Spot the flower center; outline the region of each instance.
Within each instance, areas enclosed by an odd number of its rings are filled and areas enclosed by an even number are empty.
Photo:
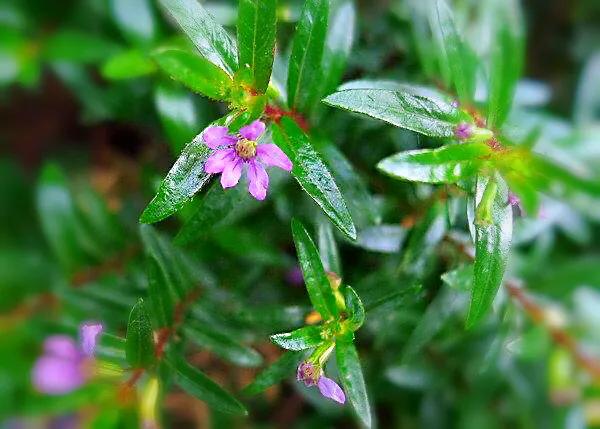
[[[257,144],[255,141],[244,139],[239,139],[235,146],[235,149],[238,156],[246,160],[255,157]]]

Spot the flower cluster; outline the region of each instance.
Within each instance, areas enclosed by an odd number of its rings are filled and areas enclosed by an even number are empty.
[[[102,325],[98,323],[83,323],[80,328],[80,343],[78,344],[71,337],[63,335],[55,335],[47,338],[44,343],[44,353],[36,362],[32,371],[32,382],[35,388],[40,392],[52,395],[59,395],[68,393],[82,386],[91,376],[91,368],[97,340],[103,329]]]
[[[269,178],[264,166],[274,166],[290,172],[292,168],[292,162],[277,145],[270,143],[258,144],[258,140],[264,133],[266,127],[263,121],[257,120],[241,128],[238,135],[231,135],[228,128],[224,126],[210,126],[203,132],[203,139],[206,145],[215,151],[207,160],[204,167],[205,172],[212,174],[221,174],[221,184],[224,189],[237,185],[245,168],[248,179],[248,190],[252,196],[258,200],[264,200],[269,186]]]
[[[317,386],[322,396],[333,400],[341,404],[344,404],[346,399],[343,391],[339,385],[333,380],[323,375],[321,367],[309,361],[304,361],[297,367],[297,380],[304,383],[308,387]]]

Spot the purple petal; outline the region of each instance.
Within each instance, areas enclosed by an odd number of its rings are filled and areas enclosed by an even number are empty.
[[[344,404],[346,399],[343,391],[337,383],[331,379],[321,375],[317,384],[320,392],[323,396],[331,399],[341,404]]]
[[[70,360],[56,357],[47,356],[43,356],[36,362],[32,371],[32,383],[37,390],[43,393],[57,395],[68,393],[80,387],[85,381],[85,379],[80,362]]]
[[[263,133],[266,127],[265,123],[259,120],[255,120],[255,121],[248,125],[241,128],[239,132],[241,136],[248,140],[256,141]]]
[[[43,349],[44,347],[44,354],[50,357],[63,358],[61,359],[76,361],[82,356],[75,341],[71,337],[63,335],[55,335],[47,338],[44,342]]]
[[[233,160],[228,162],[222,172],[221,177],[221,184],[224,189],[229,188],[234,186],[238,183],[241,176],[242,171],[243,167],[243,161],[239,157],[235,157]]]
[[[206,129],[203,133],[202,137],[207,146],[212,149],[216,149],[220,146],[229,146],[235,144],[237,140],[235,137],[228,134],[228,128],[223,126],[211,126]]]
[[[259,159],[263,163],[268,166],[275,166],[287,171],[291,171],[292,167],[292,162],[287,156],[277,145],[273,144],[261,144],[257,146],[257,155]]]
[[[204,167],[204,172],[212,174],[221,173],[224,169],[227,164],[235,159],[235,150],[233,149],[216,150],[206,161]]]
[[[248,163],[248,176],[249,184],[248,189],[250,193],[255,199],[260,200],[265,200],[266,194],[269,184],[269,179],[267,174],[263,166],[259,163],[253,160]]]
[[[99,323],[88,322],[80,325],[80,335],[81,347],[84,355],[89,357],[93,356],[95,351],[97,340],[98,335],[103,331],[103,326]]]

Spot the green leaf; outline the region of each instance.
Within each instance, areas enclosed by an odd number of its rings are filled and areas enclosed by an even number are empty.
[[[238,19],[237,26],[239,63],[241,67],[248,65],[253,73],[253,87],[260,93],[264,93],[269,85],[274,58],[277,23],[277,0],[240,0],[238,8]]]
[[[340,91],[330,95],[322,101],[326,104],[356,113],[361,113],[374,118],[382,120],[396,126],[414,131],[432,137],[444,137],[448,138],[454,136],[454,128],[459,121],[458,110],[449,103],[401,91],[381,89],[350,89]]]
[[[475,226],[476,236],[475,244],[476,248],[474,267],[473,287],[470,306],[466,324],[467,328],[475,326],[486,314],[490,308],[503,279],[509,254],[512,235],[512,206],[507,203],[508,197],[508,189],[501,178],[489,179],[479,177],[477,181],[476,214]]]
[[[354,1],[350,0],[339,1],[337,6],[332,11],[327,33],[322,65],[323,75],[323,89],[320,95],[324,94],[328,94],[335,89],[342,79],[353,42],[356,20],[356,13]]]
[[[288,105],[292,108],[301,112],[308,112],[318,101],[320,94],[320,89],[323,77],[322,62],[327,32],[329,9],[329,0],[306,0],[304,5],[301,16],[298,22],[292,44],[292,48],[288,68],[288,79],[287,83]]]
[[[317,149],[330,169],[335,180],[344,196],[346,202],[351,213],[352,218],[357,228],[381,223],[381,216],[377,206],[363,179],[355,170],[353,166],[340,150],[333,144],[329,142],[323,142]]]
[[[455,25],[454,18],[450,9],[444,0],[437,0],[436,15],[433,22],[434,34],[438,37],[438,41],[444,53],[445,58],[445,62],[448,66],[450,72],[450,76],[460,100],[466,102],[472,101],[473,96],[475,89],[476,79],[477,59],[474,52],[463,39]]]
[[[185,361],[180,355],[169,357],[168,362],[175,371],[175,383],[185,391],[195,397],[205,402],[210,407],[225,414],[243,415],[247,415],[247,411],[243,405],[229,393],[200,371]]]
[[[454,183],[476,174],[479,167],[492,152],[491,148],[483,143],[466,143],[464,144],[449,144],[436,149],[423,149],[402,152],[382,160],[377,165],[378,170],[392,177],[404,180],[429,183]]]
[[[170,85],[160,84],[155,88],[154,99],[155,106],[160,118],[162,125],[171,145],[172,151],[175,155],[179,155],[186,144],[194,138],[198,133],[198,124],[200,121],[197,109],[191,94],[187,91]]]
[[[283,117],[279,126],[272,127],[274,141],[286,153],[293,163],[292,174],[301,186],[323,210],[337,228],[352,240],[356,239],[356,230],[351,215],[341,194],[331,174],[318,154],[312,146],[309,138],[292,119]]]
[[[321,326],[307,326],[295,330],[291,332],[272,335],[270,337],[271,341],[284,349],[294,351],[300,351],[316,347],[324,341],[321,334]]]
[[[144,47],[149,45],[155,40],[157,33],[157,26],[156,21],[150,0],[110,0],[110,10],[115,22],[125,37],[133,44],[137,46]]]
[[[338,369],[340,373],[342,383],[346,395],[353,408],[363,425],[369,429],[371,426],[371,415],[365,383],[357,351],[352,341],[338,341],[336,344],[336,357]]]
[[[140,223],[153,223],[163,220],[179,210],[199,191],[207,184],[211,175],[204,172],[204,163],[212,152],[203,141],[203,131],[187,145],[165,178],[160,184],[158,192],[145,209],[140,218]],[[226,117],[212,123],[211,125],[225,125],[229,123],[230,117]]]
[[[341,263],[338,249],[331,226],[328,222],[324,221],[319,223],[318,230],[318,244],[319,252],[324,269],[328,272],[332,272],[336,274],[340,277],[342,277]]]
[[[200,52],[202,56],[231,75],[238,69],[237,56],[237,50],[235,42],[226,30],[214,20],[214,19],[197,0],[160,0],[160,4],[167,10],[194,44]]]
[[[333,292],[323,267],[316,247],[302,223],[295,219],[292,219],[292,233],[304,279],[311,302],[316,310],[320,313],[323,319],[326,320],[332,317],[336,318],[340,315]]]
[[[112,42],[99,36],[94,35],[87,32],[66,29],[58,32],[48,39],[45,44],[43,54],[47,60],[56,61],[66,61],[78,63],[99,63],[119,52],[119,47]]]
[[[299,363],[305,357],[305,352],[286,352],[276,361],[256,376],[253,382],[248,385],[244,388],[244,393],[248,395],[255,395],[265,390],[271,386],[289,377],[294,374]]]
[[[354,331],[358,330],[364,322],[365,316],[365,310],[362,302],[357,294],[352,287],[346,286],[344,291],[344,295],[348,320],[351,329]]]
[[[145,54],[138,50],[133,49],[133,50],[124,51],[108,59],[103,65],[101,69],[102,76],[107,79],[114,80],[132,79],[153,73],[156,69],[154,62],[149,59]]]
[[[157,329],[173,326],[173,315],[176,301],[178,297],[176,291],[171,290],[169,282],[163,273],[160,265],[155,258],[148,256],[146,263],[146,270],[148,281],[148,292],[152,309],[152,315]]]
[[[236,365],[243,367],[256,367],[262,365],[262,358],[260,354],[253,349],[241,344],[233,338],[225,334],[200,323],[187,323],[184,329],[186,335],[192,342],[213,352],[220,357],[229,361]]]
[[[494,39],[491,45],[491,57],[489,91],[487,111],[487,123],[490,128],[499,128],[505,120],[511,108],[516,85],[522,70],[525,51],[523,24],[518,2],[514,0],[495,1]]]
[[[170,77],[196,92],[204,95],[215,100],[219,100],[223,101],[228,99],[233,82],[229,75],[212,63],[202,57],[186,51],[170,49],[161,49],[152,55],[158,64]]]
[[[126,355],[128,363],[134,368],[146,368],[153,364],[155,360],[155,355],[152,326],[150,320],[144,301],[140,298],[131,311],[127,327],[126,344]]]

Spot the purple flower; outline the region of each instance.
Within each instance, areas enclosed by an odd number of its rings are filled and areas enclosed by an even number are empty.
[[[520,199],[518,196],[511,192],[509,192],[508,197],[508,204],[512,206],[520,206]]]
[[[302,362],[297,369],[297,381],[303,382],[308,387],[316,385],[319,379],[321,374],[321,369],[309,362]]]
[[[308,387],[317,386],[322,396],[333,400],[341,404],[345,404],[345,394],[339,385],[333,380],[323,375],[321,368],[309,362],[305,361],[298,366],[297,373],[297,380],[304,383]]]
[[[304,284],[304,281],[303,274],[300,267],[297,265],[293,266],[295,267],[289,269],[286,273],[285,275],[286,281],[290,284],[294,286],[300,286]]]
[[[471,124],[464,122],[462,122],[457,125],[454,131],[454,134],[457,139],[461,140],[465,140],[471,137],[472,133],[472,128]]]
[[[205,172],[212,174],[221,173],[221,184],[224,189],[237,185],[245,167],[249,181],[248,189],[251,195],[258,200],[264,200],[269,184],[269,179],[264,166],[275,166],[287,171],[291,171],[292,163],[282,150],[276,144],[258,144],[257,141],[264,132],[266,127],[262,121],[257,120],[241,128],[238,136],[230,135],[227,127],[221,126],[212,126],[206,129],[203,134],[203,139],[207,146],[215,151],[207,160],[204,167]]]
[[[343,391],[339,385],[333,380],[322,375],[319,379],[317,385],[321,394],[326,397],[335,401],[341,404],[344,404],[346,399]]]
[[[102,330],[102,325],[94,323],[86,323],[81,326],[81,349],[72,338],[62,335],[51,336],[46,339],[43,347],[44,353],[35,363],[32,372],[32,382],[35,388],[40,392],[52,395],[59,395],[68,393],[82,386],[88,380],[89,375],[85,365],[93,355],[95,349],[97,337]]]

